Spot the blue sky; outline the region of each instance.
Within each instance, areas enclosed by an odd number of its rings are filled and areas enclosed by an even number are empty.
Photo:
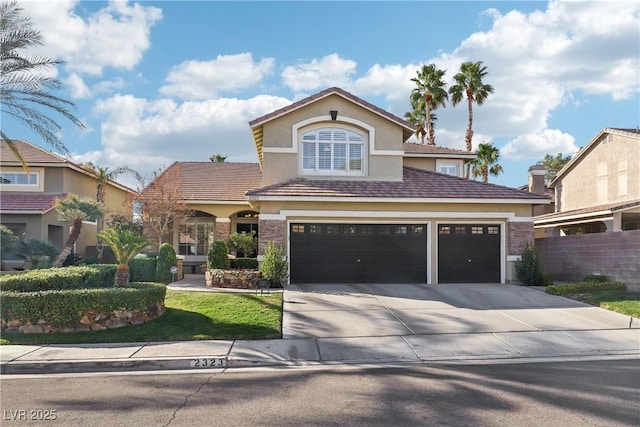
[[[66,85],[63,95],[76,102],[76,113],[88,126],[80,131],[61,119],[66,131],[60,136],[76,162],[90,161],[111,168],[127,165],[146,175],[177,160],[207,161],[212,154],[228,155],[227,161],[257,161],[248,121],[330,86],[338,86],[401,117],[409,108],[410,80],[422,65],[432,63],[447,71],[445,79],[450,83],[461,62],[482,60],[488,69],[486,80],[496,91],[482,106],[475,109],[474,143],[493,142],[501,151],[504,173],[490,182],[515,187],[527,182],[527,168],[548,153],[571,153],[588,143],[603,127],[635,128],[640,125],[640,2],[632,0],[604,1],[532,1],[310,2],[126,1],[21,0],[21,6],[45,38],[45,45],[38,52],[65,60],[55,73]],[[436,144],[463,150],[467,115],[465,103],[437,110]],[[27,139],[48,149],[47,145],[27,129],[2,116],[2,129],[14,138]],[[123,177],[124,184],[136,185]]]

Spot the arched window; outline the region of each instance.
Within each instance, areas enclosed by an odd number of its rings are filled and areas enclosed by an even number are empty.
[[[348,129],[332,127],[325,127],[301,132],[300,139],[302,156],[301,161],[301,167],[303,172],[346,174],[363,174],[365,166],[365,137],[360,133]]]

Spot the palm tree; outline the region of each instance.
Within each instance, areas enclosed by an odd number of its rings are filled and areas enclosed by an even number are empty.
[[[102,213],[100,206],[96,201],[90,198],[81,198],[74,194],[70,194],[66,199],[56,199],[55,205],[60,220],[66,222],[71,222],[69,237],[62,250],[54,262],[52,267],[61,267],[64,262],[71,252],[75,243],[80,235],[83,220],[84,221],[95,221]]]
[[[97,166],[91,162],[86,162],[80,166],[94,175],[97,181],[96,199],[103,212],[97,219],[97,232],[100,233],[104,227],[104,215],[106,195],[105,186],[108,182],[114,181],[119,176],[125,174],[133,175],[138,181],[142,181],[142,176],[136,171],[126,166],[118,167],[110,172],[108,167]],[[98,260],[102,260],[103,252],[103,246],[102,241],[99,237],[97,240],[96,249]]]
[[[118,264],[115,277],[115,285],[118,287],[125,287],[129,285],[130,271],[128,264],[137,254],[145,249],[149,244],[148,239],[143,235],[132,231],[113,228],[108,230],[102,230],[98,235],[100,239],[107,243],[110,247]]]
[[[56,150],[68,155],[68,150],[57,135],[62,131],[62,127],[53,119],[42,112],[42,107],[65,117],[81,129],[85,125],[69,111],[75,104],[49,92],[61,88],[63,83],[51,76],[50,69],[62,64],[61,60],[39,56],[24,56],[20,52],[42,44],[42,37],[39,31],[33,28],[30,18],[20,16],[21,9],[16,1],[0,3],[0,102],[4,118],[11,117],[31,128]],[[7,144],[26,170],[27,165],[15,144],[1,129],[0,136]]]
[[[219,154],[215,154],[209,157],[210,160],[215,163],[223,163],[227,160],[225,159],[229,156],[223,156]]]
[[[476,158],[470,163],[473,177],[476,178],[481,176],[484,183],[487,183],[489,174],[496,176],[504,171],[503,170],[502,166],[497,163],[500,158],[500,156],[498,148],[494,147],[492,143],[480,143],[478,147]]]
[[[466,148],[468,152],[472,152],[473,124],[473,105],[474,101],[478,105],[482,105],[489,95],[495,91],[491,85],[483,83],[482,79],[487,75],[486,67],[482,66],[482,60],[475,62],[465,62],[461,64],[459,72],[454,76],[455,84],[449,88],[449,93],[452,97],[452,103],[455,107],[465,96],[468,103],[469,118],[468,126],[465,138]],[[465,178],[469,178],[470,164],[468,164],[465,173]]]
[[[434,120],[425,120],[431,118],[434,111],[440,106],[445,107],[448,99],[448,94],[446,88],[446,84],[442,79],[445,73],[445,71],[439,69],[433,64],[423,66],[421,70],[417,72],[417,77],[410,79],[417,85],[412,91],[410,99],[415,112],[416,108],[424,112],[422,117],[425,122],[424,127],[428,136],[428,145],[435,145]]]
[[[425,128],[424,109],[417,108],[412,99],[412,105],[413,111],[406,112],[404,116],[409,122],[416,126],[416,130],[415,135],[419,139],[421,144],[424,144],[424,140],[427,132]]]

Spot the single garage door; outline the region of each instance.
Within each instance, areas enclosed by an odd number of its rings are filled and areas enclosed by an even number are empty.
[[[290,283],[427,283],[427,231],[425,225],[405,224],[294,224],[290,225]]]
[[[500,225],[475,224],[439,224],[438,229],[438,283],[493,283],[500,282],[501,277],[500,248]]]

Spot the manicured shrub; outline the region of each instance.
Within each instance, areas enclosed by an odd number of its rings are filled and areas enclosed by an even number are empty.
[[[229,269],[230,263],[228,256],[229,251],[226,242],[218,240],[214,241],[209,250],[207,260],[207,267],[210,269]]]
[[[257,238],[255,236],[256,232],[252,230],[250,233],[245,232],[239,233],[231,233],[229,240],[229,248],[236,252],[242,252],[246,256],[250,255],[256,252],[258,244]]]
[[[230,265],[232,269],[258,269],[258,263],[257,258],[238,258],[230,260]]]
[[[131,283],[129,288],[82,289],[55,291],[27,292],[0,292],[0,304],[2,308],[2,319],[6,322],[13,319],[18,319],[35,323],[42,320],[57,326],[63,326],[78,323],[80,315],[90,310],[98,310],[102,311],[139,309],[164,300],[166,292],[166,287],[160,284],[152,283]]]
[[[39,291],[90,288],[113,287],[116,269],[116,265],[106,264],[99,265],[77,266],[26,271],[15,274],[0,276],[0,290],[5,291],[28,292],[35,292]]]
[[[270,280],[272,287],[279,287],[286,283],[288,278],[288,265],[283,247],[283,246],[272,241],[269,241],[265,249],[264,258],[259,267],[262,277]]]
[[[607,276],[598,274],[588,274],[590,275],[586,275],[583,281],[588,282],[600,282],[600,283],[609,281],[609,279]]]
[[[532,245],[527,244],[521,256],[520,260],[516,262],[515,267],[517,279],[523,284],[527,286],[546,286],[554,284],[549,276],[544,274],[542,268],[538,253]]]
[[[153,282],[155,278],[157,259],[155,258],[135,258],[129,261],[130,273],[130,282]]]
[[[164,243],[160,246],[157,258],[156,266],[155,281],[161,283],[170,283],[172,280],[172,275],[170,271],[170,268],[177,265],[177,259],[175,251],[173,246],[167,243]]]
[[[598,282],[592,281],[590,282],[581,282],[570,284],[548,286],[545,291],[550,294],[557,295],[564,295],[585,292],[601,291],[606,290],[626,291],[626,287],[625,283],[612,281],[606,282]]]

